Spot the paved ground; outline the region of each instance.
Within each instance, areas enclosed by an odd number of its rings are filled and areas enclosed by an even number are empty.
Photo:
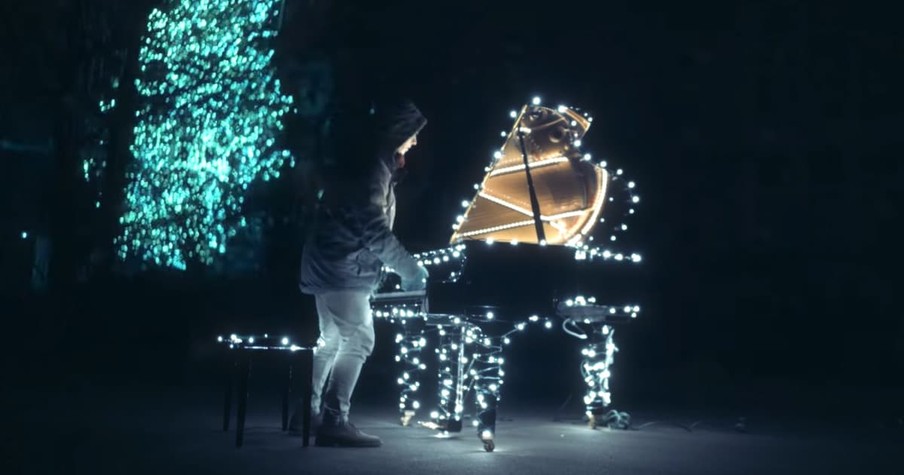
[[[371,403],[355,407],[358,427],[383,438],[384,447],[376,449],[301,448],[300,440],[280,432],[277,394],[253,394],[244,448],[233,448],[234,432],[221,432],[220,393],[213,388],[102,388],[90,386],[51,395],[46,391],[18,391],[13,395],[12,423],[4,433],[4,473],[155,474],[185,473],[238,474],[242,473],[415,474],[634,474],[904,474],[904,434],[900,428],[779,423],[751,423],[749,433],[734,432],[732,420],[713,418],[686,430],[692,420],[680,416],[635,414],[635,431],[588,430],[579,420],[553,421],[544,408],[514,407],[500,415],[496,452],[486,453],[471,429],[445,440],[426,429],[399,427],[394,410]]]

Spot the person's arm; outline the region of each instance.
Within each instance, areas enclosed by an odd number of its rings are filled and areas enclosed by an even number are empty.
[[[416,259],[408,252],[390,229],[388,218],[384,212],[391,179],[388,170],[380,168],[377,173],[372,174],[367,184],[367,201],[360,211],[359,217],[362,232],[361,236],[364,247],[375,255],[387,266],[391,268],[402,277],[403,281],[422,288],[421,281],[427,277],[426,269],[418,264]]]

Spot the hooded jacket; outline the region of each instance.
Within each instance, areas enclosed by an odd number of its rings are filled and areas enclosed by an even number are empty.
[[[405,279],[414,279],[421,273],[417,262],[392,232],[395,215],[395,200],[394,187],[399,175],[395,152],[405,141],[420,131],[426,124],[426,119],[412,103],[404,101],[375,108],[372,113],[337,126],[340,136],[334,138],[335,151],[340,166],[331,173],[327,173],[325,189],[321,197],[313,230],[306,241],[302,254],[300,284],[302,292],[312,294],[341,290],[358,290],[372,292],[378,284],[382,265],[387,265]]]

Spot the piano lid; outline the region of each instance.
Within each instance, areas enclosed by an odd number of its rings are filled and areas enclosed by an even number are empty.
[[[497,153],[479,188],[451,237],[451,243],[467,240],[532,243],[539,244],[532,208],[526,170],[518,130],[521,128],[529,168],[539,206],[540,216],[547,244],[554,245],[573,244],[582,241],[595,225],[604,205],[609,174],[603,167],[585,160],[580,148],[580,142],[590,125],[590,121],[574,110],[566,107],[553,109],[536,105],[526,105],[521,110],[501,149]]]

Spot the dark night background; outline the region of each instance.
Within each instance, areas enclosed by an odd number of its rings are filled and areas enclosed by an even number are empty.
[[[865,409],[877,419],[900,420],[904,367],[904,324],[900,297],[902,169],[904,42],[895,14],[854,2],[754,1],[708,2],[410,2],[345,2],[288,0],[278,51],[278,64],[296,98],[304,96],[302,65],[321,60],[335,68],[334,101],[356,101],[376,90],[395,89],[411,95],[430,120],[409,160],[410,176],[399,189],[398,236],[414,251],[444,247],[461,200],[468,199],[504,129],[510,126],[508,111],[536,96],[590,110],[595,118],[583,147],[636,180],[642,201],[628,244],[642,253],[649,278],[641,318],[618,331],[613,384],[615,405],[629,409],[660,406],[748,411],[785,409],[834,416]],[[33,0],[3,3],[0,14],[0,127],[3,314],[6,329],[4,370],[18,385],[59,388],[98,383],[184,384],[210,377],[216,332],[270,330],[309,335],[313,327],[312,302],[297,292],[295,281],[306,209],[317,162],[317,117],[293,121],[288,139],[300,159],[294,173],[252,199],[252,212],[261,218],[264,239],[233,246],[248,270],[118,273],[109,256],[117,197],[115,175],[104,183],[107,201],[99,210],[82,178],[75,150],[102,85],[86,80],[86,64],[105,64],[99,75],[134,75],[135,52],[151,2]],[[559,333],[527,336],[513,345],[504,402],[534,399],[555,406],[579,394],[577,342]],[[379,345],[362,378],[361,397],[395,399],[390,329],[378,325]],[[126,111],[109,121],[111,169],[120,171],[126,162],[131,117]],[[34,289],[32,271],[37,235],[50,236],[53,249],[47,288]],[[124,110],[135,98],[126,86],[121,93]]]

